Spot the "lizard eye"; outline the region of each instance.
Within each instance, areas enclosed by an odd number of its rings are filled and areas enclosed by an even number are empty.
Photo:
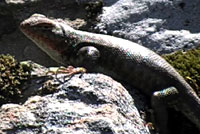
[[[54,27],[52,26],[54,25],[45,23],[41,23],[36,26],[39,27],[40,29],[49,30],[47,29],[52,29]]]

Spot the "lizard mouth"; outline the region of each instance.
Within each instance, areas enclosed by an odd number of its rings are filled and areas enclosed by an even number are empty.
[[[38,14],[34,15],[33,15],[29,18],[25,20],[21,23],[19,27],[22,32],[30,39],[40,48],[44,51],[47,52],[49,51],[57,53],[61,53],[62,50],[63,52],[63,45],[66,45],[62,42],[64,41],[63,36],[64,30],[62,26],[60,26],[58,22],[54,20],[49,19],[42,15],[36,15]],[[60,29],[60,31],[57,30]]]
[[[22,22],[21,23],[19,27],[22,32],[30,39],[34,42],[41,48],[53,46],[55,46],[55,45],[51,43],[54,41],[50,40],[54,38],[50,36],[52,35],[51,33],[53,28],[55,28],[55,24],[56,25],[53,20],[47,18],[43,15],[38,14],[34,14],[29,18],[25,20]]]
[[[51,31],[52,28],[55,27],[54,21],[45,17],[44,15],[36,14],[33,15],[29,18],[25,20],[22,22],[21,23],[19,27],[20,29],[24,34],[28,36],[32,35],[31,33],[37,34],[41,32],[46,32]]]
[[[45,41],[46,43],[49,42],[47,37],[45,37],[45,34],[40,33],[43,32],[38,29],[36,28],[38,27],[32,26],[29,22],[28,24],[28,20],[26,20],[24,21],[20,24],[20,29],[26,36],[40,47],[44,46]]]

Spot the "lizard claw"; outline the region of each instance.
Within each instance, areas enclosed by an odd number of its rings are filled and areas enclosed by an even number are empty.
[[[74,68],[73,66],[68,66],[67,68],[61,67],[57,69],[56,74],[60,73],[64,73],[68,75],[66,76],[71,76],[75,74],[81,73],[85,73],[86,71],[86,69],[82,67],[78,67]]]
[[[72,78],[73,75],[81,73],[82,74],[86,72],[86,69],[82,67],[76,67],[76,68],[72,66],[68,66],[67,68],[63,67],[55,68],[50,68],[50,69],[47,73],[47,75],[55,75],[55,77],[59,82],[64,83],[66,80],[66,78],[69,78],[67,79],[68,81],[71,77]],[[64,81],[62,81],[58,78],[58,74],[65,74],[64,79]]]
[[[60,68],[56,67],[53,67],[49,68],[49,69],[46,73],[46,75],[55,75],[63,73],[63,74],[67,74],[67,76],[69,76],[80,73],[85,73],[86,71],[86,69],[82,67],[76,67],[76,68],[72,66],[68,66],[67,68],[63,67],[58,67]]]

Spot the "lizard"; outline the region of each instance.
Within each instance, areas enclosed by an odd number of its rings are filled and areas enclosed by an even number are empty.
[[[152,107],[155,112],[155,120],[158,131],[162,134],[168,134],[167,125],[167,117],[166,107],[173,107],[177,110],[181,111],[184,115],[200,129],[200,100],[193,89],[175,69],[165,60],[160,56],[151,50],[141,45],[128,40],[108,35],[106,35],[77,30],[73,28],[60,19],[52,19],[40,14],[34,14],[19,24],[20,30],[48,55],[54,60],[59,63],[66,66],[71,65],[78,67],[80,66],[86,68],[88,72],[101,73],[111,76],[115,79],[119,79],[125,81],[151,98],[151,103]]]

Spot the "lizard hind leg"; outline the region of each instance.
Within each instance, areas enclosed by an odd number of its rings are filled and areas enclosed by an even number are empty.
[[[168,115],[167,108],[171,101],[171,105],[172,104],[175,102],[171,100],[177,100],[178,94],[178,93],[177,89],[173,87],[171,87],[158,91],[154,92],[151,98],[151,103],[153,110],[154,122],[156,126],[156,128],[160,134],[170,134],[169,129],[167,123],[168,125]]]

